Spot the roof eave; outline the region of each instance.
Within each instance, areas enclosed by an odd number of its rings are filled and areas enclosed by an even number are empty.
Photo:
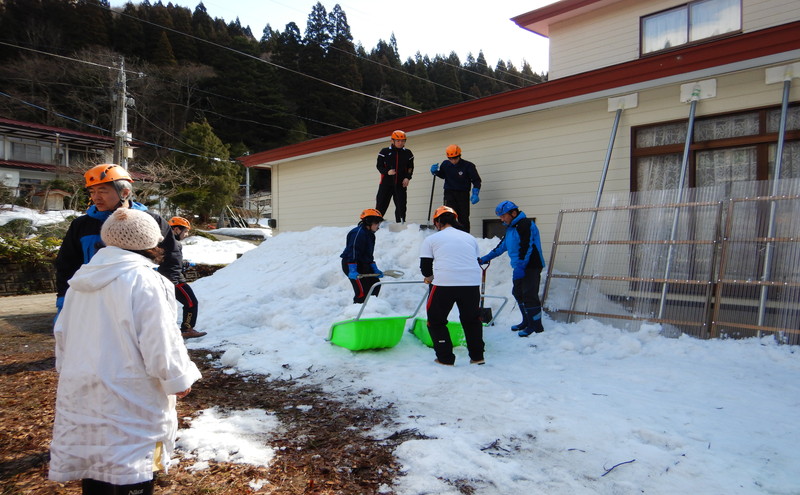
[[[388,138],[392,130],[400,128],[408,132],[418,131],[546,103],[669,77],[800,49],[800,21],[736,36],[644,58],[478,99],[433,110],[415,115],[246,156],[238,159],[247,167],[270,165],[283,161],[323,153],[330,150],[362,145],[370,141]]]

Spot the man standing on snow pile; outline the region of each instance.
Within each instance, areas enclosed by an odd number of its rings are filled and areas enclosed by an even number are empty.
[[[532,220],[527,218],[525,214],[512,201],[502,201],[496,208],[496,214],[506,227],[506,233],[498,245],[486,255],[479,259],[479,263],[483,265],[507,251],[513,271],[512,276],[513,287],[512,292],[522,314],[522,322],[511,327],[511,331],[517,331],[520,337],[527,337],[533,333],[540,333],[544,330],[541,319],[542,315],[541,303],[538,295],[541,273],[545,265],[538,228]]]
[[[379,187],[376,197],[376,209],[380,211],[381,216],[385,216],[391,200],[394,199],[395,211],[395,219],[398,224],[406,221],[407,199],[407,188],[413,175],[414,161],[413,153],[405,147],[407,138],[405,132],[401,130],[395,130],[391,136],[391,145],[379,151],[376,167],[381,174]]]
[[[381,212],[375,209],[366,209],[361,212],[359,224],[348,233],[345,248],[341,255],[342,270],[349,279],[354,291],[353,303],[358,304],[363,303],[371,287],[377,283],[379,278],[383,277],[383,272],[379,270],[374,260],[375,233],[383,220]],[[373,292],[374,297],[379,295],[380,286]]]
[[[447,326],[448,316],[454,304],[458,306],[460,322],[463,328],[471,364],[484,365],[484,342],[482,336],[482,324],[479,317],[481,270],[477,262],[478,248],[476,239],[469,234],[458,229],[458,217],[454,209],[447,206],[441,206],[434,211],[433,220],[434,226],[438,232],[425,238],[420,248],[420,269],[426,283],[431,284],[431,289],[427,302],[427,324],[436,355],[435,363],[452,366],[455,362],[452,341]]]
[[[180,244],[171,233],[169,224],[158,215],[147,210],[146,206],[133,200],[133,179],[125,169],[115,164],[102,164],[93,167],[84,174],[86,187],[90,198],[91,204],[86,213],[72,221],[64,238],[55,262],[57,296],[56,303],[59,313],[62,308],[70,279],[82,265],[88,263],[98,250],[105,246],[100,236],[101,228],[105,220],[118,208],[132,209],[146,212],[155,219],[161,230],[163,239],[157,246],[164,250],[164,257],[157,270],[174,284],[184,281],[182,274],[182,252]]]
[[[470,233],[470,204],[477,204],[479,200],[479,191],[481,187],[481,180],[474,163],[461,158],[461,148],[454,144],[446,147],[446,155],[447,159],[439,164],[433,164],[430,170],[433,175],[444,179],[444,188],[443,203],[455,210],[458,216],[460,225],[458,228]]]
[[[182,321],[180,328],[183,338],[192,338],[204,336],[208,333],[195,330],[195,327],[198,315],[198,301],[192,289],[185,281],[183,273],[190,265],[185,259],[182,263],[182,281],[175,284],[175,296],[177,300],[183,306]],[[188,220],[182,217],[175,216],[170,219],[169,224],[176,239],[179,244],[188,236],[191,226]]]

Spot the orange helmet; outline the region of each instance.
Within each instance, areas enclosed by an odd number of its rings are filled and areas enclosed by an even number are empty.
[[[184,227],[188,229],[191,228],[190,224],[188,220],[182,217],[175,216],[170,219],[168,223],[171,227],[180,226]]]
[[[446,149],[446,156],[449,158],[457,157],[461,155],[461,149],[458,145],[452,144],[453,145],[449,145]]]
[[[112,182],[119,180],[125,180],[132,183],[133,180],[129,173],[122,167],[116,164],[100,164],[90,169],[84,174],[85,180],[85,187],[89,187],[98,184]]]
[[[406,134],[404,131],[400,130],[395,130],[391,135],[391,139],[394,140],[406,140]]]
[[[458,219],[458,215],[454,209],[448,206],[439,206],[435,211],[433,215],[432,219],[435,220],[440,216],[446,213],[451,213],[456,217],[454,218]]]
[[[374,216],[378,217],[382,219],[384,217],[383,216],[379,210],[371,208],[362,211],[361,216],[360,214],[360,219],[364,219],[367,217]]]

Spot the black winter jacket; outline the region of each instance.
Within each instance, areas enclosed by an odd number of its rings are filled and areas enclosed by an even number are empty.
[[[461,159],[455,166],[448,160],[442,161],[435,176],[445,179],[443,189],[447,190],[462,191],[470,191],[470,184],[475,188],[481,189],[481,179],[477,171],[476,166],[472,162]]]
[[[401,184],[404,179],[411,179],[413,174],[414,164],[414,157],[412,152],[406,148],[397,148],[392,145],[381,150],[377,158],[376,168],[381,174],[381,184],[388,183],[385,181],[392,181],[395,185]],[[393,169],[397,171],[395,175],[388,175],[388,171]]]
[[[86,214],[79,217],[72,221],[63,240],[55,262],[57,297],[63,297],[69,287],[68,281],[82,265],[88,262],[100,248],[105,247],[101,239],[100,234],[103,222],[112,212],[101,212],[93,205],[88,209]],[[158,271],[174,283],[186,282],[182,272],[182,246],[175,238],[168,223],[158,215],[147,210],[145,206],[133,201],[131,208],[145,211],[153,217],[159,225],[164,239],[158,246],[164,250],[164,260],[159,266]]]

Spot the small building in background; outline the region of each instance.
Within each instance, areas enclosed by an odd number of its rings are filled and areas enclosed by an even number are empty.
[[[38,194],[47,192],[47,184],[56,178],[75,183],[77,187],[82,187],[82,175],[89,164],[109,162],[113,159],[114,138],[64,128],[8,119],[0,117],[0,183],[10,190],[14,198],[27,198],[32,206],[36,206],[35,201],[56,207],[46,209],[63,209],[63,199],[72,195],[64,190],[60,198],[48,193],[45,197]]]

